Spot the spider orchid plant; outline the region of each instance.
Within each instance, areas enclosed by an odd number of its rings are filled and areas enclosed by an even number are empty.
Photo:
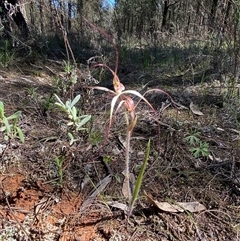
[[[130,175],[130,150],[131,142],[130,144],[132,134],[135,126],[137,122],[137,116],[135,110],[140,101],[142,100],[147,103],[147,104],[153,111],[156,115],[156,111],[144,96],[148,91],[143,95],[138,92],[139,91],[133,90],[125,90],[125,86],[121,83],[117,75],[111,68],[103,64],[99,64],[92,67],[104,67],[108,69],[112,72],[113,76],[113,81],[114,91],[109,89],[105,87],[97,86],[92,88],[109,92],[113,94],[114,96],[111,101],[110,116],[110,121],[108,129],[109,131],[113,122],[113,116],[117,114],[122,106],[125,114],[126,122],[126,141],[125,164],[125,170],[124,172],[125,178],[124,182],[126,187],[126,192],[128,200],[128,206],[127,211],[128,218],[131,215],[141,187],[143,179],[143,174],[146,168],[150,150],[150,140],[147,146],[145,158],[135,186],[134,190],[130,189],[132,185]],[[136,104],[131,96],[132,95],[141,98]],[[156,89],[155,89],[149,91],[158,91],[162,92],[166,94],[171,98],[168,94],[161,90]]]
[[[113,77],[113,84],[114,90],[111,90],[105,87],[98,86],[90,87],[91,88],[109,92],[114,96],[111,101],[110,116],[110,121],[108,129],[109,131],[113,122],[113,116],[117,114],[122,106],[124,111],[126,120],[126,142],[125,165],[125,173],[124,171],[125,178],[124,182],[127,188],[128,208],[128,217],[131,215],[133,208],[135,202],[138,197],[138,195],[143,179],[143,173],[146,167],[147,162],[149,155],[150,145],[150,141],[147,146],[145,159],[136,183],[135,189],[132,191],[131,187],[130,172],[130,143],[132,134],[135,126],[137,122],[137,118],[135,110],[140,101],[143,100],[153,111],[156,116],[158,115],[153,107],[144,96],[144,95],[150,91],[157,91],[165,94],[172,100],[171,96],[170,96],[165,92],[159,89],[154,89],[147,91],[142,95],[142,94],[135,90],[125,90],[125,87],[120,81],[117,74],[118,64],[118,50],[112,38],[102,29],[92,24],[89,20],[85,19],[86,22],[94,29],[95,29],[106,37],[115,49],[116,56],[115,65],[115,70],[112,70],[108,65],[104,64],[96,64],[90,68],[106,68],[112,73]],[[136,104],[133,98],[130,96],[136,96],[140,99]],[[158,120],[156,120],[159,124]]]

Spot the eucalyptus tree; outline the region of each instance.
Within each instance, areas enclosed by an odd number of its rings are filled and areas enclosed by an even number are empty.
[[[11,34],[12,31],[11,20],[13,20],[19,29],[22,35],[22,37],[27,38],[29,35],[29,29],[27,24],[27,20],[24,7],[25,9],[24,3],[23,3],[19,0],[10,0],[8,1],[0,0],[0,25],[2,25],[3,32],[5,36],[9,38]]]

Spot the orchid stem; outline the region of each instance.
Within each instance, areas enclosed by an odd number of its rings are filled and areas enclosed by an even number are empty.
[[[125,172],[125,176],[127,183],[127,188],[129,203],[130,203],[132,197],[132,193],[130,185],[130,173],[129,169],[130,163],[130,141],[132,132],[133,131],[129,130],[129,124],[127,128],[126,145],[126,163],[125,168],[126,168]]]

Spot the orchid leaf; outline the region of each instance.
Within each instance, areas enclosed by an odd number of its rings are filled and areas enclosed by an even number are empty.
[[[133,194],[130,205],[129,210],[129,215],[130,215],[133,209],[133,207],[138,197],[140,189],[141,188],[143,179],[144,173],[146,169],[147,163],[149,158],[150,150],[150,140],[149,140],[147,145],[145,157],[139,174],[137,179]]]

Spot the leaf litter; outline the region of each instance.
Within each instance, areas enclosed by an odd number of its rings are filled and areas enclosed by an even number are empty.
[[[52,127],[59,116],[55,112],[50,113],[50,125],[43,121],[39,106],[25,95],[23,89],[19,96],[19,90],[13,87],[10,99],[5,101],[8,107],[18,110],[20,106],[27,117],[21,126],[27,134],[25,144],[18,145],[13,143],[4,150],[1,169],[1,180],[4,190],[8,194],[9,206],[7,206],[1,193],[0,214],[2,218],[1,223],[5,228],[0,231],[1,235],[6,234],[12,226],[16,227],[8,237],[16,237],[21,230],[13,216],[8,214],[10,209],[15,212],[15,217],[22,222],[30,237],[36,240],[108,240],[116,235],[124,240],[134,239],[145,240],[172,240],[172,236],[177,240],[237,240],[240,234],[239,221],[240,188],[237,181],[239,170],[238,160],[240,156],[238,143],[235,137],[229,142],[229,134],[239,134],[236,126],[230,122],[231,113],[220,109],[215,109],[218,118],[212,119],[208,105],[204,106],[204,119],[199,108],[191,110],[194,115],[189,115],[189,111],[184,108],[177,111],[173,108],[165,109],[161,115],[161,121],[167,125],[161,127],[161,138],[162,148],[159,156],[152,153],[145,173],[143,186],[148,196],[144,198],[142,193],[136,204],[136,210],[132,219],[133,226],[128,230],[125,225],[126,221],[115,209],[126,211],[125,198],[121,190],[123,182],[122,170],[124,158],[123,149],[119,147],[119,151],[115,156],[112,151],[118,144],[115,140],[124,135],[121,121],[115,123],[110,141],[104,150],[104,155],[110,156],[113,175],[108,175],[99,163],[95,163],[94,173],[89,174],[90,179],[94,184],[87,183],[82,192],[81,185],[85,177],[84,168],[89,162],[93,162],[96,151],[93,146],[85,152],[84,145],[67,146],[68,151],[65,156],[66,164],[64,171],[64,185],[62,189],[58,187],[55,180],[57,176],[56,167],[52,161],[57,152],[66,143],[61,130],[55,134],[58,138],[39,144],[37,137],[46,138],[52,135]],[[143,121],[133,135],[133,142],[131,154],[133,165],[132,173],[137,176],[137,167],[140,161],[134,154],[145,150],[146,141],[150,137],[156,146],[157,132],[150,128],[148,120],[148,113],[144,111]],[[212,158],[205,157],[194,158],[183,140],[189,129],[198,126],[201,133],[200,137],[209,143]],[[101,207],[93,210],[95,201],[108,205],[111,210],[108,212]],[[3,80],[1,84],[2,97],[8,95],[8,87]],[[178,100],[176,94],[174,100],[184,106],[189,106],[188,101]],[[37,226],[30,214],[34,215],[34,206],[38,214]],[[200,97],[194,96],[194,106],[200,106]],[[42,82],[37,91],[47,97],[47,92],[41,88]],[[97,105],[95,111],[92,107],[88,107],[93,115],[97,113]],[[25,173],[17,180],[15,173]],[[169,133],[168,125],[175,127]],[[28,109],[21,103],[29,103]],[[102,101],[98,101],[102,105],[109,103]],[[230,126],[235,132],[228,132]],[[157,211],[151,209],[152,205],[156,207]],[[218,131],[217,127],[227,131]],[[96,100],[102,96],[97,94]],[[90,142],[84,144],[90,147]],[[39,125],[42,129],[38,133]],[[81,220],[84,215],[84,224]],[[37,111],[33,116],[32,111]],[[6,144],[1,141],[1,146]],[[169,202],[165,200],[177,200]],[[190,219],[188,213],[192,214]],[[45,131],[43,136],[43,127]],[[228,216],[232,217],[230,221]]]

